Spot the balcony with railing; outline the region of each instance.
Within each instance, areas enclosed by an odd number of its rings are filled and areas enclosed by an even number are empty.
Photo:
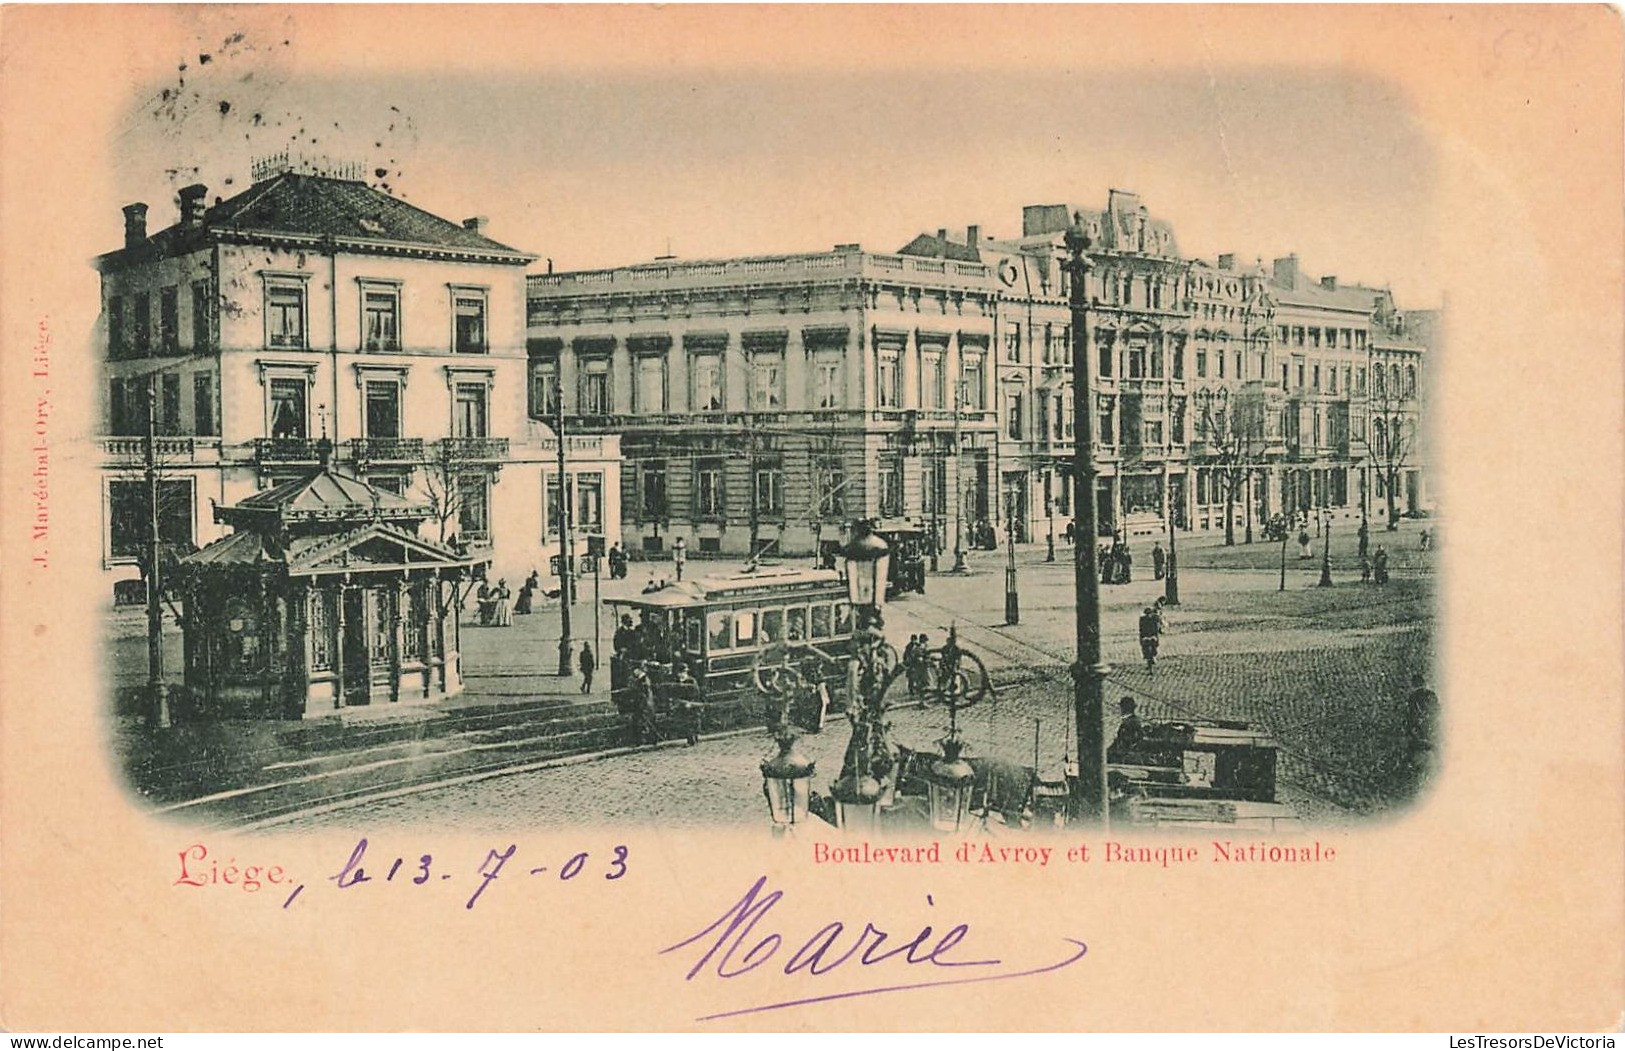
[[[186,436],[161,436],[153,439],[153,456],[158,463],[216,463],[220,457],[220,439],[216,437]],[[145,462],[147,438],[141,436],[109,436],[98,439],[107,462],[123,465],[138,465]]]
[[[436,443],[436,458],[446,461],[495,461],[507,459],[509,452],[509,439],[503,438],[462,436],[443,438]]]
[[[350,439],[347,444],[350,458],[357,463],[410,463],[423,461],[425,453],[425,441],[420,438],[398,438],[369,437]]]
[[[254,459],[257,464],[314,464],[319,462],[319,440],[299,437],[254,438]]]

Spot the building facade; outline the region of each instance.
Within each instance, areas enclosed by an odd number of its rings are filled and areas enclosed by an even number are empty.
[[[199,547],[223,535],[208,508],[227,505],[316,469],[318,440],[332,440],[335,462],[381,490],[406,495],[433,508],[424,536],[479,552],[496,573],[517,581],[555,552],[541,527],[544,477],[557,461],[553,430],[528,413],[524,332],[525,267],[535,258],[486,237],[483,218],[453,224],[352,179],[298,171],[285,163],[258,165],[251,188],[210,206],[201,184],[181,190],[179,222],[149,236],[143,203],[125,208],[125,246],[96,259],[102,285],[105,413],[103,563],[116,602],[139,601],[143,591],[140,567],[152,492],[144,470],[150,453],[155,466],[160,538],[173,548]],[[570,444],[571,466],[585,478],[577,532],[612,532],[618,519],[619,461],[615,437]]]
[[[972,522],[991,516],[996,484],[995,280],[985,263],[874,254],[848,244],[828,252],[712,261],[663,260],[616,269],[532,276],[529,287],[530,412],[538,419],[563,411],[568,435],[620,435],[624,462],[621,486],[622,528],[632,553],[655,554],[681,541],[690,554],[828,553],[853,518],[910,518],[932,530],[945,552]]]

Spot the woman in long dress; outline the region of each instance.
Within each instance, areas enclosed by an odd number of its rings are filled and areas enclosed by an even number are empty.
[[[501,627],[512,626],[513,618],[511,606],[509,601],[510,592],[504,579],[498,581],[495,591],[495,625]]]

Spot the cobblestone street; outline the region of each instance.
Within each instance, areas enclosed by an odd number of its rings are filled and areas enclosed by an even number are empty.
[[[1412,673],[1430,676],[1434,553],[1419,551],[1418,526],[1409,522],[1399,533],[1373,531],[1394,555],[1392,581],[1383,587],[1358,583],[1352,528],[1333,534],[1333,588],[1319,588],[1319,541],[1309,561],[1289,553],[1286,590],[1280,590],[1279,545],[1182,544],[1181,606],[1171,609],[1156,672],[1147,672],[1138,653],[1134,619],[1164,588],[1147,570],[1130,584],[1102,588],[1109,740],[1119,696],[1135,696],[1144,718],[1241,719],[1273,735],[1281,747],[1281,799],[1317,825],[1347,821],[1403,803],[1406,790],[1398,776],[1400,712]],[[773,748],[765,733],[754,732],[441,788],[298,819],[295,826],[343,827],[430,823],[477,829],[602,822],[687,826],[765,822],[757,762]],[[983,658],[996,685],[996,699],[961,714],[962,731],[976,753],[1031,764],[1036,739],[1040,773],[1056,777],[1073,747],[1070,666],[1075,650],[1071,550],[1063,545],[1049,564],[1040,543],[1017,551],[1022,624],[1003,625],[1004,555],[990,552],[973,555],[970,576],[931,576],[925,596],[911,595],[887,606],[887,635],[900,646],[912,634],[926,631],[937,646],[952,623],[965,646]],[[514,632],[465,631],[471,691],[523,691],[532,677],[549,678],[557,614],[522,618]],[[819,763],[814,787],[821,790],[837,775],[848,734],[838,718],[821,734],[804,737],[803,749]],[[927,749],[946,727],[945,711],[900,709],[893,712],[894,740]]]

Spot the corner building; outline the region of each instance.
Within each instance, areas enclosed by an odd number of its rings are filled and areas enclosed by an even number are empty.
[[[452,223],[354,180],[296,170],[284,162],[257,164],[252,187],[209,206],[202,184],[181,189],[178,222],[149,236],[144,203],[125,207],[125,245],[95,260],[101,276],[106,432],[100,443],[103,460],[103,567],[116,603],[142,602],[144,587],[139,565],[147,535],[146,434],[154,431],[160,538],[172,549],[195,549],[225,535],[210,506],[229,507],[263,490],[316,472],[321,439],[332,441],[334,465],[375,487],[435,509],[422,535],[437,542],[456,541],[515,585],[533,568],[547,569],[548,539],[539,526],[544,475],[557,460],[554,434],[527,413],[523,315],[525,267],[535,259],[489,238],[482,218]],[[576,534],[612,531],[618,519],[618,450],[612,435],[570,445],[572,467],[586,479]]]

